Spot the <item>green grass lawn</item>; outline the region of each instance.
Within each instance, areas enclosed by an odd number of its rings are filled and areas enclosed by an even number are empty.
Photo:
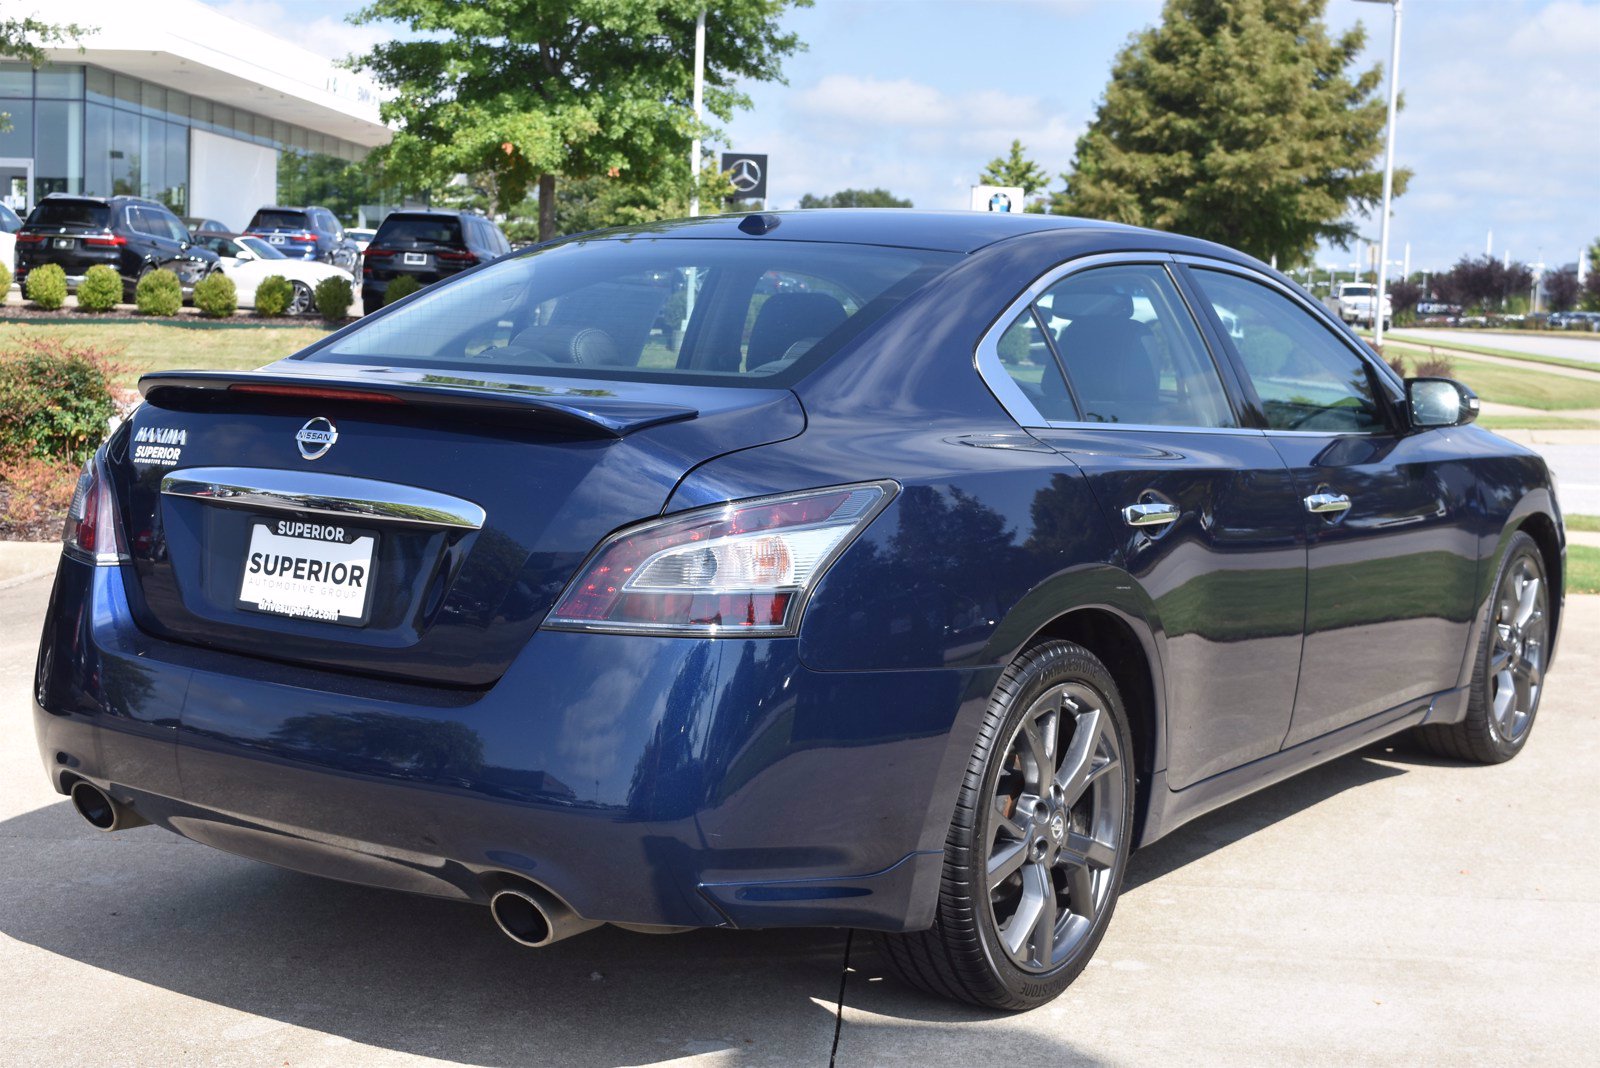
[[[1540,355],[1451,340],[1446,341],[1431,339],[1425,343],[1443,349],[1482,354],[1534,364],[1544,364],[1590,371],[1600,370],[1600,366],[1593,362],[1560,357]],[[1395,347],[1407,347],[1405,340],[1397,339],[1391,343]],[[1370,331],[1363,331],[1361,335],[1370,341],[1372,336]],[[1392,346],[1387,340],[1384,345],[1386,350]],[[1546,333],[1541,336],[1561,336],[1550,333]]]
[[[1593,381],[1470,359],[1465,357],[1453,357],[1454,376],[1474,389],[1482,400],[1550,411],[1600,408],[1600,375],[1596,375]],[[1424,352],[1395,344],[1392,348],[1406,355],[1409,368],[1414,368],[1416,359],[1427,357]]]
[[[1566,515],[1563,517],[1565,526],[1569,530],[1591,532],[1600,532],[1600,516],[1584,515]]]
[[[1600,548],[1578,545],[1568,545],[1567,550],[1567,576],[1566,591],[1572,594],[1600,594]]]
[[[289,327],[193,328],[142,322],[103,322],[99,323],[35,325],[0,323],[0,350],[16,339],[33,336],[52,338],[117,351],[116,360],[127,369],[118,379],[122,385],[132,385],[143,372],[173,369],[245,369],[257,367],[290,354],[326,336],[327,330],[319,326]]]
[[[1537,430],[1591,430],[1600,429],[1600,421],[1594,420],[1561,416],[1525,415],[1481,415],[1476,422],[1490,430],[1516,429]]]

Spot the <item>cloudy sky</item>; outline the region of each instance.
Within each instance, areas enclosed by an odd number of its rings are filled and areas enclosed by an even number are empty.
[[[986,162],[1019,137],[1035,159],[1055,175],[1070,165],[1075,141],[1092,117],[1115,55],[1132,33],[1159,20],[1160,0],[819,0],[814,8],[790,13],[786,22],[810,47],[787,65],[788,84],[750,86],[754,106],[724,130],[732,148],[769,154],[771,205],[790,207],[804,194],[880,185],[927,208],[966,207],[968,189]],[[1396,260],[1409,242],[1413,268],[1443,268],[1463,254],[1481,254],[1491,230],[1495,254],[1556,265],[1573,261],[1600,229],[1600,3],[1569,0],[1409,0],[1405,7],[1400,80],[1408,104],[1399,121],[1397,160],[1417,172],[1409,193],[1396,201],[1393,229]],[[295,40],[333,56],[365,49],[386,33],[381,27],[348,27],[341,14],[360,5],[336,0],[219,0],[216,7],[280,33],[291,24]],[[1337,30],[1361,20],[1369,27],[1367,65],[1388,59],[1390,14],[1386,5],[1330,0],[1327,18]],[[1349,261],[1353,253],[1327,252],[1322,262]],[[1363,224],[1376,239],[1376,219]]]

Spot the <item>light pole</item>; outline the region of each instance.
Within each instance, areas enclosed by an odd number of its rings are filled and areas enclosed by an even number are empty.
[[[705,11],[703,7],[698,14],[695,32],[695,52],[693,94],[693,107],[696,130],[691,149],[691,165],[692,185],[689,212],[690,217],[697,217],[699,213],[698,180],[701,169],[701,143],[699,132],[702,115],[704,72],[705,28]]]
[[[1357,0],[1361,2],[1389,4],[1392,8],[1391,59],[1388,72],[1389,84],[1385,155],[1380,234],[1379,267],[1374,308],[1374,345],[1381,350],[1383,342],[1383,304],[1386,294],[1386,275],[1389,243],[1398,83],[1398,68],[1401,34],[1401,12],[1402,0]]]

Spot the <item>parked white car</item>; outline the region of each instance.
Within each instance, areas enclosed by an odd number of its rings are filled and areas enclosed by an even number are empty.
[[[330,264],[288,257],[264,240],[251,236],[205,232],[194,235],[198,245],[217,253],[221,271],[235,283],[239,307],[254,307],[256,291],[262,281],[273,275],[282,275],[293,285],[293,295],[286,314],[294,315],[306,314],[313,309],[312,292],[317,284],[328,277],[340,277],[354,285],[354,276],[348,271]]]
[[[1338,285],[1335,293],[1323,299],[1323,304],[1347,323],[1371,327],[1375,322],[1376,286],[1368,283],[1343,283]],[[1392,301],[1386,292],[1383,301],[1382,316],[1384,327],[1388,328],[1392,318]]]
[[[0,202],[0,260],[8,271],[15,273],[15,232],[21,228],[22,221],[18,215],[7,206]],[[5,294],[0,292],[0,301],[4,300]]]

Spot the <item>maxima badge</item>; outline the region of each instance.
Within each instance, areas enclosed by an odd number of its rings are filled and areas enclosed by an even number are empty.
[[[316,417],[307,422],[296,434],[295,437],[301,456],[308,460],[313,460],[321,457],[329,451],[338,438],[338,433],[333,423],[325,417]]]

